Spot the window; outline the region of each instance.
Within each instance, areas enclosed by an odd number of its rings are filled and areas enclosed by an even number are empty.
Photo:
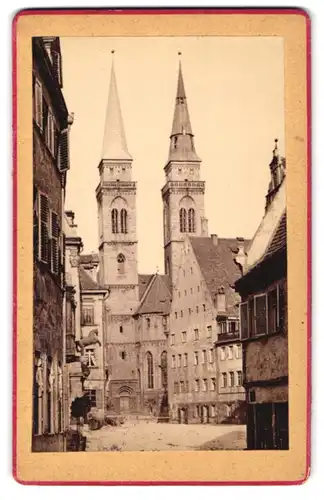
[[[196,313],[199,313],[199,306],[196,306]]]
[[[207,338],[211,338],[212,336],[212,326],[207,326]]]
[[[240,323],[241,339],[243,340],[248,338],[249,337],[248,324],[248,306],[247,302],[240,304]]]
[[[126,351],[121,351],[120,354],[120,356],[122,360],[126,360]]]
[[[186,221],[187,217],[186,210],[183,208],[181,208],[180,211],[180,232],[184,233],[184,231],[185,233],[187,229],[186,225],[187,227]]]
[[[211,417],[215,417],[215,405],[211,405],[210,408],[210,415]]]
[[[35,97],[34,95],[35,101],[35,107],[34,111],[35,115],[35,119],[36,123],[40,128],[42,130],[43,111],[42,106],[43,100],[42,89],[42,85],[40,81],[36,78],[35,81]]]
[[[121,233],[127,234],[127,213],[126,209],[123,208],[121,211],[120,217],[121,219]]]
[[[91,389],[93,390],[88,390],[84,391],[84,395],[89,399],[90,404],[92,408],[95,407],[96,407],[96,390]]]
[[[199,340],[199,331],[198,329],[194,329],[194,339],[195,341]]]
[[[40,193],[39,196],[39,258],[42,262],[47,263],[49,262],[49,226],[50,218],[49,220],[50,215],[49,208],[49,201],[47,196]]]
[[[192,208],[190,208],[188,212],[188,230],[190,233],[194,233],[195,231],[195,210]]]
[[[236,358],[238,359],[242,358],[242,346],[241,344],[237,344],[236,347]]]
[[[195,392],[199,392],[200,386],[199,381],[197,378],[194,382],[194,388]]]
[[[208,387],[207,386],[207,379],[203,379],[202,384],[202,389],[205,393],[206,392]]]
[[[278,287],[277,287],[272,290],[268,292],[268,331],[269,333],[273,333],[277,331],[279,326],[279,322],[278,297]]]
[[[180,354],[178,354],[178,368],[180,368],[182,364],[182,355]]]
[[[221,379],[222,387],[222,388],[226,388],[227,386],[227,373],[223,372],[222,375]]]
[[[113,209],[111,213],[112,227],[112,233],[114,234],[118,233],[118,213],[117,209]]]
[[[92,306],[86,306],[82,307],[82,325],[94,325],[94,307]]]
[[[220,360],[224,361],[226,358],[226,349],[225,347],[221,347],[220,350]]]
[[[210,383],[211,392],[212,391],[216,391],[216,378],[211,378]]]
[[[184,331],[182,333],[182,341],[184,344],[187,340],[187,333],[188,332]]]
[[[226,321],[223,321],[219,322],[219,330],[221,334],[226,334],[227,332],[227,323]]]
[[[176,367],[176,356],[174,355],[172,355],[172,369],[175,369]]]
[[[186,367],[188,366],[188,355],[186,352],[184,355],[183,366]]]
[[[178,315],[176,311],[175,314],[175,319],[177,319]]]
[[[229,334],[230,333],[235,333],[237,330],[237,326],[236,321],[230,321],[228,327]]]
[[[152,352],[147,352],[146,356],[147,364],[147,386],[149,389],[153,389],[154,385],[153,380],[153,357],[151,353]]]
[[[243,382],[242,371],[237,371],[237,386],[242,386],[243,384]]]
[[[203,311],[205,312],[206,311],[206,307],[204,303],[203,305]]]
[[[185,392],[184,387],[184,381],[180,381],[180,393],[184,393]]]
[[[228,346],[228,359],[232,360],[233,358],[233,346],[231,345],[232,346]]]
[[[207,362],[207,351],[205,350],[202,351],[203,355],[203,363],[206,364]]]
[[[212,363],[214,362],[214,350],[212,347],[209,351],[209,362]]]
[[[117,257],[117,270],[119,274],[124,274],[125,272],[125,260],[126,260],[124,255],[120,253]]]
[[[185,381],[185,392],[188,393],[189,393],[189,382],[187,381]]]
[[[161,355],[161,366],[160,364],[161,370],[161,377],[162,387],[167,387],[168,378],[167,375],[167,352],[165,351],[163,351]]]
[[[85,355],[87,360],[86,363],[88,367],[95,367],[96,365],[96,359],[95,352],[95,348],[86,347],[85,350]]]
[[[119,332],[122,333],[123,333],[123,328],[122,324],[119,328]]]
[[[194,365],[198,365],[199,361],[199,358],[198,351],[195,351],[194,354]]]
[[[200,408],[198,404],[195,408],[195,418],[199,418],[200,410]]]
[[[260,335],[268,333],[267,332],[267,297],[266,293],[261,295],[255,297],[255,329],[256,335]]]
[[[175,334],[171,334],[171,336],[170,341],[171,345],[175,345]]]
[[[151,323],[150,318],[146,318],[146,323],[147,329],[150,329]]]
[[[192,311],[192,310],[190,307],[188,310],[189,315],[191,315]]]
[[[181,309],[180,314],[181,318],[183,318],[183,311]]]
[[[230,375],[229,381],[229,385],[230,387],[234,387],[235,383],[234,385],[234,372],[230,371],[232,372],[229,372],[229,377]]]
[[[43,122],[43,127],[45,135],[45,141],[48,148],[54,157],[56,156],[57,131],[55,122],[54,117],[52,112],[44,102],[43,104],[43,109],[44,111],[46,108],[47,113],[46,122]]]
[[[248,335],[250,336],[254,336],[255,332],[255,318],[254,303],[254,299],[253,297],[248,300]]]
[[[174,393],[177,394],[179,393],[179,382],[174,382]]]

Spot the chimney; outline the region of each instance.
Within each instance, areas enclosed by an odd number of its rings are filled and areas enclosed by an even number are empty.
[[[218,288],[216,299],[216,303],[217,313],[222,313],[226,311],[226,304],[225,291],[223,286],[222,286]]]
[[[240,266],[242,273],[244,270],[246,259],[246,255],[244,245],[244,238],[240,237],[237,237],[238,252],[235,257],[234,259],[236,263]]]
[[[211,234],[212,243],[216,246],[218,245],[218,238],[217,234]]]
[[[208,237],[208,219],[204,217],[201,218],[201,222],[202,236],[204,237]]]

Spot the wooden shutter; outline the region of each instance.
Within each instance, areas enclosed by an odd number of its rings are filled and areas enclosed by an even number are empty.
[[[65,129],[61,131],[59,142],[58,164],[58,166],[60,172],[64,172],[68,170],[69,168],[69,159],[68,138],[68,129]]]
[[[284,332],[286,328],[286,311],[287,307],[286,300],[286,293],[284,283],[280,283],[278,287],[279,289],[279,302],[278,306],[279,312],[279,327],[280,331]]]
[[[257,335],[266,334],[267,332],[267,295],[265,294],[261,294],[263,295],[255,296],[255,319],[256,333]]]
[[[61,259],[61,284],[64,289],[65,286],[65,268],[66,250],[66,237],[64,233],[62,235],[62,240]]]
[[[59,220],[58,216],[55,212],[51,211],[51,270],[54,274],[58,274],[59,270],[59,237],[60,235]]]
[[[43,110],[43,104],[42,87],[41,83],[36,77],[35,82],[35,120],[37,124],[40,128],[42,131]]]
[[[34,185],[33,192],[33,201],[34,205],[33,210],[33,250],[34,258],[38,259],[39,255],[39,195],[38,190]]]
[[[241,339],[243,340],[248,338],[249,337],[248,318],[248,306],[247,302],[240,304],[240,325]]]
[[[48,228],[49,224],[49,208],[48,197],[43,194],[39,194],[39,222],[40,220],[39,229],[39,259],[43,262],[47,263],[49,260],[49,232]]]

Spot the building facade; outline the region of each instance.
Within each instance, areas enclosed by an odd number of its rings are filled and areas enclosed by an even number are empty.
[[[279,154],[276,142],[272,161],[270,165],[271,179],[267,196],[265,214],[253,239],[247,255],[243,276],[236,282],[236,290],[241,294],[241,337],[243,344],[243,378],[246,391],[248,412],[247,429],[247,441],[248,449],[289,449],[288,383],[288,339],[287,316],[287,267],[286,222],[285,171],[285,160]]]
[[[63,223],[66,177],[69,166],[68,143],[68,132],[71,121],[62,92],[61,52],[59,38],[55,37],[33,38],[32,45],[33,69],[33,189],[34,217],[33,232],[34,256],[33,271],[34,275],[33,348],[34,355],[33,378],[33,414],[32,451],[63,451],[65,447],[64,430],[67,424],[67,416],[64,411],[64,391],[65,337],[64,304],[65,299]]]

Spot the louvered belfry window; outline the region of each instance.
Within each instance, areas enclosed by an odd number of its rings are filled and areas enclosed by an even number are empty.
[[[37,124],[40,128],[42,131],[43,119],[43,107],[42,86],[40,81],[36,78],[35,79],[35,91],[34,96],[35,104],[34,106],[35,120]]]
[[[186,220],[187,216],[186,211],[184,208],[181,208],[180,211],[180,232],[186,232],[187,228]]]
[[[54,274],[58,274],[59,270],[59,242],[60,232],[58,215],[54,212],[52,210],[51,215],[51,270]]]
[[[195,231],[195,210],[192,208],[190,208],[188,212],[188,230],[190,233],[194,233]]]
[[[127,234],[127,213],[126,209],[123,208],[121,211],[121,233]]]
[[[118,233],[118,213],[117,209],[113,209],[111,213],[112,231],[113,235],[114,234]]]
[[[60,172],[64,172],[68,170],[69,168],[69,154],[68,133],[68,129],[63,129],[59,137],[58,156],[58,167]]]
[[[49,259],[49,208],[48,197],[43,194],[39,194],[39,222],[40,220],[39,229],[39,258],[43,263],[48,263]]]

